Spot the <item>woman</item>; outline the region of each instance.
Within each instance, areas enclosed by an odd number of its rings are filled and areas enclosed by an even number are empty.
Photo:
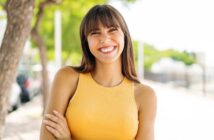
[[[154,123],[156,111],[156,96],[153,90],[148,86],[141,84],[140,83],[137,77],[134,65],[132,42],[130,36],[127,26],[122,16],[116,9],[109,5],[96,5],[90,9],[84,18],[80,27],[80,36],[83,53],[82,64],[78,67],[65,67],[59,70],[55,77],[53,84],[51,93],[42,126],[40,139],[43,140],[55,139],[72,140],[134,140],[154,140]]]

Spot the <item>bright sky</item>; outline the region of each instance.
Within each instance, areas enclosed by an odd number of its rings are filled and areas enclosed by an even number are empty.
[[[198,52],[204,52],[206,55],[207,64],[214,66],[214,50],[213,52],[214,44],[214,0],[139,0],[135,3],[128,7],[124,7],[122,4],[117,1],[110,3],[119,10],[122,14],[127,22],[133,39],[141,40],[144,42],[152,44],[158,49],[173,48],[181,50],[193,51]]]

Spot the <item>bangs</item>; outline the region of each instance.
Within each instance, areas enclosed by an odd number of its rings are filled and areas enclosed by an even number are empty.
[[[114,13],[108,9],[104,8],[99,8],[92,11],[91,12],[86,20],[85,27],[85,31],[84,33],[86,37],[90,32],[99,28],[99,24],[101,23],[104,27],[116,27],[116,28],[120,27],[118,19],[120,17],[117,17],[115,13]]]

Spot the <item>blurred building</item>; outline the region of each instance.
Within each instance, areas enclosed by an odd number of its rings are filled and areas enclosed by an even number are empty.
[[[202,91],[207,92],[214,93],[214,85],[213,87],[214,81],[214,68],[212,67],[200,64],[195,64],[188,66],[183,63],[184,62],[174,60],[170,58],[163,58],[159,60],[159,61],[152,65],[151,71],[146,71],[145,74],[145,79],[147,79],[172,85],[178,87],[192,88],[193,89]]]

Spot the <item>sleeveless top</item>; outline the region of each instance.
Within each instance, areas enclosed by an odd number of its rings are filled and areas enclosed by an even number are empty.
[[[137,106],[135,101],[134,90],[134,83],[126,78],[118,85],[113,87],[106,87],[99,84],[93,79],[90,73],[80,73],[77,88],[71,100],[70,101],[65,114],[72,137],[75,140],[133,140],[137,134],[138,126],[138,111]]]

